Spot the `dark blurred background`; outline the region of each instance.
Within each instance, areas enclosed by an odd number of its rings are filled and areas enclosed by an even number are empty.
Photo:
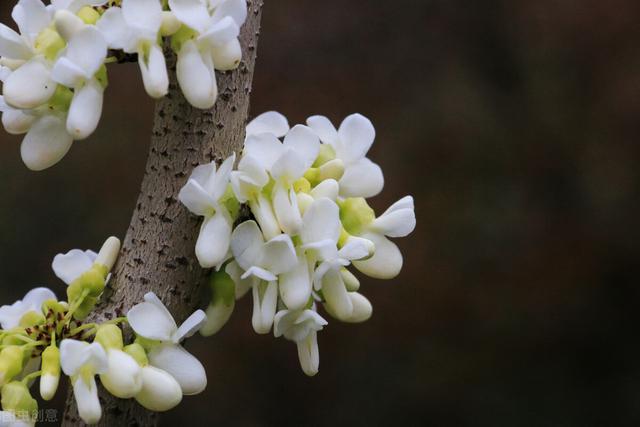
[[[363,280],[362,290],[374,304],[374,318],[362,325],[344,325],[334,321],[320,333],[321,368],[318,377],[306,378],[299,369],[294,343],[254,334],[250,325],[250,299],[243,299],[227,327],[212,339],[193,338],[187,346],[206,363],[210,385],[203,395],[185,398],[183,404],[163,418],[163,425],[285,426],[619,426],[640,424],[640,351],[636,329],[639,319],[637,203],[640,153],[640,4],[637,0],[489,1],[278,0],[266,2],[252,104],[252,114],[278,108],[296,124],[312,114],[326,114],[337,123],[353,111],[371,117],[379,134],[370,156],[383,167],[388,182],[383,193],[371,202],[379,212],[407,193],[415,197],[418,226],[413,235],[398,242],[405,256],[405,269],[394,281]],[[150,135],[153,103],[144,93],[135,64],[111,68],[111,85],[100,129],[90,140],[78,142],[60,165],[41,173],[28,172],[19,158],[19,138],[0,133],[0,297],[9,304],[35,285],[48,285],[64,296],[64,288],[49,269],[54,254],[75,247],[97,247],[106,236],[125,234],[141,180]],[[0,21],[8,23],[12,1],[1,2]]]

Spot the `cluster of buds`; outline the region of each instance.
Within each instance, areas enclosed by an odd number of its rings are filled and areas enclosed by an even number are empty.
[[[146,92],[155,99],[168,94],[169,81],[163,47],[163,37],[170,38],[170,44],[177,55],[177,79],[186,98],[194,107],[206,109],[213,106],[218,95],[215,70],[233,70],[240,64],[242,53],[238,39],[240,26],[245,22],[247,14],[246,0],[52,0],[47,5],[40,0],[19,0],[11,13],[19,32],[0,23],[0,80],[3,84],[0,106],[3,124],[7,132],[18,135],[26,134],[21,145],[22,160],[31,170],[41,170],[51,167],[62,159],[75,141],[87,138],[96,130],[102,113],[104,92],[108,84],[106,65],[123,59],[128,56],[137,58]]]
[[[89,322],[87,318],[100,298],[108,281],[120,247],[120,241],[112,236],[104,244],[99,253],[75,249],[55,257],[52,266],[57,277],[67,284],[67,301],[59,301],[51,290],[42,287],[31,290],[22,300],[0,307],[0,384],[2,425],[34,425],[39,407],[29,390],[39,376],[39,393],[43,400],[52,400],[57,390],[62,372],[70,378],[80,417],[88,424],[98,423],[102,412],[97,390],[96,375],[107,391],[119,398],[132,398],[151,411],[166,411],[180,403],[184,395],[197,394],[205,389],[207,381],[203,365],[181,345],[181,341],[199,330],[206,321],[206,314],[199,309],[179,327],[163,303],[152,293],[145,294],[143,302],[132,307],[125,316],[116,317],[101,323]],[[130,344],[125,345],[121,327],[128,323],[136,336]]]
[[[391,279],[399,274],[404,260],[399,249],[389,238],[403,237],[411,233],[416,225],[412,196],[403,197],[378,217],[365,200],[381,192],[384,182],[381,168],[366,156],[375,139],[375,129],[368,119],[358,113],[347,117],[337,129],[325,116],[314,116],[307,119],[307,124],[290,127],[287,118],[276,112],[268,112],[259,116],[247,126],[244,147],[236,169],[234,155],[225,160],[218,169],[215,162],[197,167],[179,194],[179,199],[192,213],[204,217],[195,251],[201,267],[215,269],[211,277],[212,300],[207,310],[208,321],[201,330],[202,335],[213,335],[228,321],[237,299],[251,291],[253,299],[252,326],[258,334],[274,333],[296,343],[301,366],[306,375],[315,375],[320,367],[317,334],[328,322],[316,311],[321,304],[330,316],[343,322],[358,323],[369,319],[372,313],[372,304],[359,292],[360,280],[347,268],[351,266],[368,276],[380,279]],[[248,206],[249,216],[243,215],[243,206]]]

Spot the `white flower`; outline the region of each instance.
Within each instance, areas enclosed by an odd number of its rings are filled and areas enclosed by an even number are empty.
[[[270,133],[250,134],[245,141],[243,155],[251,159],[256,176],[260,170],[268,172],[275,181],[272,195],[273,203],[273,210],[280,226],[283,231],[292,235],[298,234],[302,225],[300,210],[297,204],[297,198],[293,186],[294,182],[303,176],[306,171],[311,167],[318,155],[320,147],[319,139],[311,129],[302,125],[297,125],[287,132],[282,143],[276,135]]]
[[[0,307],[0,324],[3,330],[9,330],[19,326],[21,320],[27,313],[34,313],[43,317],[42,305],[49,300],[57,300],[55,294],[47,288],[42,287],[33,289],[26,294],[22,300],[18,300],[13,304]]]
[[[128,322],[137,335],[153,341],[159,341],[151,349],[148,355],[150,364],[167,372],[173,376],[181,386],[184,395],[199,394],[206,387],[207,381],[205,370],[200,362],[179,344],[182,340],[192,335],[200,329],[206,321],[206,314],[201,309],[195,312],[178,327],[171,314],[154,293],[150,292],[144,296],[145,302],[138,304],[131,308],[127,314]]]
[[[391,206],[379,217],[366,227],[360,236],[374,243],[375,247],[375,254],[370,258],[352,263],[357,269],[371,277],[382,279],[390,279],[396,277],[401,270],[403,263],[403,258],[398,246],[386,237],[404,237],[411,233],[416,225],[413,196],[406,196]]]
[[[333,125],[325,116],[312,116],[307,119],[307,123],[316,133],[322,142],[332,146],[338,159],[342,160],[345,168],[344,174],[340,180],[340,195],[344,197],[372,197],[380,193],[384,185],[383,173],[378,165],[369,160],[366,156],[375,139],[375,130],[370,120],[359,114],[354,114],[346,117],[337,131]]]
[[[152,98],[160,98],[168,93],[169,82],[165,58],[162,47],[158,43],[158,36],[162,25],[163,17],[162,5],[159,0],[122,0],[122,8],[112,7],[106,11],[96,25],[101,30],[108,42],[110,47],[124,50],[125,52],[138,54],[138,61],[146,91]]]
[[[98,397],[98,392],[95,380],[95,375],[105,373],[108,368],[108,362],[106,353],[102,346],[97,343],[90,344],[85,342],[68,339],[61,341],[60,350],[61,367],[64,373],[71,377],[71,381],[73,385],[74,393],[78,408],[79,414],[83,421],[89,424],[97,423],[100,419],[102,414],[101,407]]]
[[[14,70],[4,81],[3,90],[6,103],[15,108],[26,109],[35,108],[47,102],[55,94],[56,85],[51,79],[50,67],[43,55],[37,53],[35,48],[36,40],[41,31],[50,25],[51,17],[45,5],[39,0],[20,0],[12,12],[12,17],[18,26],[20,34],[0,23],[0,56],[4,65],[8,65]]]
[[[256,222],[252,221],[246,221],[238,226],[232,234],[231,249],[237,263],[245,272],[240,279],[246,279],[252,277],[256,278],[252,287],[254,307],[252,321],[253,326],[257,333],[267,333],[271,328],[277,305],[278,293],[277,276],[290,271],[297,265],[298,258],[290,236],[281,234],[266,242]],[[267,283],[261,282],[257,279],[265,280]]]
[[[283,336],[287,339],[296,342],[298,349],[298,353],[301,366],[306,375],[312,376],[317,374],[319,366],[319,352],[317,340],[317,332],[323,329],[327,322],[314,310],[307,309],[298,311],[290,310],[284,310],[277,313],[275,317],[274,335],[277,337]]]
[[[204,217],[196,245],[196,255],[200,264],[204,268],[209,268],[220,265],[226,258],[229,248],[233,221],[226,207],[221,204],[220,200],[225,194],[229,181],[229,177],[235,161],[235,154],[224,161],[219,170],[217,170],[215,161],[209,164],[196,167],[187,183],[181,190],[178,197],[181,202],[193,213]]]
[[[74,34],[69,41],[64,55],[58,59],[53,68],[52,73],[53,80],[63,85],[74,89],[74,95],[70,105],[66,125],[67,132],[76,140],[84,139],[91,135],[96,129],[102,113],[104,87],[94,76],[103,65],[107,52],[107,44],[101,32],[92,26],[85,26]]]
[[[245,22],[247,14],[246,0],[169,0],[170,9],[180,21],[197,32],[197,36],[184,42],[178,51],[177,70],[177,77],[181,88],[187,100],[195,107],[204,109],[211,108],[215,102],[218,93],[215,70],[228,70],[236,68],[240,62],[242,53],[238,39],[240,26]]]

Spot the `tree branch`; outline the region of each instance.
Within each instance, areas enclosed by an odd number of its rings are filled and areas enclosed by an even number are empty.
[[[200,306],[203,286],[206,282],[206,271],[200,268],[194,254],[195,243],[199,232],[200,219],[192,215],[177,199],[178,192],[185,183],[194,167],[213,160],[221,161],[235,151],[240,152],[246,127],[263,0],[250,0],[248,4],[249,16],[242,29],[240,39],[243,49],[243,61],[236,71],[218,74],[219,97],[213,109],[206,111],[195,109],[188,104],[182,95],[176,81],[175,70],[175,55],[167,49],[168,63],[171,81],[169,94],[157,103],[151,146],[140,193],[117,265],[94,318],[107,319],[124,315],[131,306],[142,301],[145,293],[153,290],[165,304],[179,323]],[[104,410],[99,426],[130,425],[153,426],[158,423],[158,414],[150,412],[136,403],[134,399],[123,400],[113,397],[100,387],[100,399]],[[82,425],[71,390],[66,405],[63,426]]]

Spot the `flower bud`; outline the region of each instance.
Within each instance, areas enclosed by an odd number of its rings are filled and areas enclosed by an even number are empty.
[[[221,46],[213,46],[211,51],[216,69],[222,71],[232,70],[238,67],[242,58],[242,49],[239,40],[236,38]]]
[[[32,417],[37,414],[38,408],[37,401],[32,397],[26,384],[19,381],[13,381],[3,386],[1,390],[1,402],[3,410],[15,413],[25,413]]]
[[[372,223],[375,219],[375,213],[371,207],[369,206],[364,198],[348,198],[339,203],[340,209],[340,218],[343,226],[348,233],[358,235],[364,227]]]
[[[51,78],[50,71],[46,65],[37,60],[31,60],[20,67],[10,74],[4,83],[3,88],[3,94],[5,102],[12,107],[22,109],[32,109],[40,106],[46,103],[55,93],[57,84]]]
[[[298,354],[301,367],[305,374],[312,377],[318,373],[319,365],[319,350],[317,340],[317,331],[312,331],[307,337],[307,338],[297,343]]]
[[[112,236],[107,239],[103,245],[95,261],[96,264],[102,265],[106,267],[107,271],[111,270],[115,264],[120,250],[121,244],[120,240],[117,238]]]
[[[369,300],[362,295],[356,292],[351,292],[347,294],[350,299],[353,309],[351,315],[347,317],[338,316],[333,309],[331,305],[325,303],[325,308],[331,316],[341,321],[348,323],[361,323],[370,319],[373,309]]]
[[[141,370],[142,388],[135,398],[138,403],[147,409],[158,412],[166,411],[172,409],[180,403],[182,399],[182,390],[179,383],[167,372],[152,366],[144,366]]]
[[[17,345],[9,345],[0,351],[0,385],[6,384],[22,371],[24,359],[24,351],[22,347]]]
[[[16,135],[20,135],[26,133],[31,127],[35,120],[35,116],[30,115],[26,114],[20,110],[10,110],[2,113],[2,123],[6,131],[10,134]]]
[[[301,215],[305,215],[304,214],[309,206],[314,202],[314,198],[310,195],[306,193],[302,192],[300,192],[296,194],[296,196],[299,210]]]
[[[42,354],[42,374],[40,378],[40,393],[43,399],[48,401],[52,399],[56,392],[59,384],[60,374],[60,354],[59,349],[54,345],[47,347]]]
[[[122,332],[120,328],[116,325],[112,324],[105,324],[99,326],[95,336],[95,341],[102,345],[105,350],[113,349],[122,350],[123,346],[123,341]]]
[[[68,40],[79,30],[83,28],[85,24],[81,18],[67,10],[62,9],[56,12],[54,17],[55,27],[57,31],[63,39]]]
[[[212,292],[212,299],[210,304],[206,311],[207,321],[199,332],[204,336],[210,336],[218,332],[226,323],[229,319],[234,309],[235,303],[235,284],[231,277],[224,271],[213,272],[210,281],[210,285]]]
[[[132,356],[121,350],[114,348],[109,348],[107,352],[108,367],[107,372],[100,375],[100,379],[104,387],[113,395],[119,398],[130,398],[136,396],[142,389],[142,369],[138,362]]]

